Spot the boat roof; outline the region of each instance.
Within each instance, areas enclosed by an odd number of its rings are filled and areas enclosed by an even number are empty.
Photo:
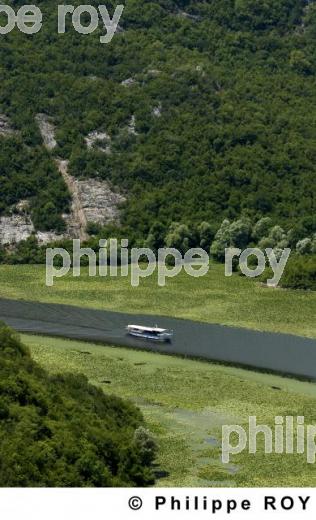
[[[132,329],[136,329],[142,331],[151,331],[160,332],[164,332],[167,330],[165,329],[154,327],[148,327],[136,325],[128,325],[128,328]]]

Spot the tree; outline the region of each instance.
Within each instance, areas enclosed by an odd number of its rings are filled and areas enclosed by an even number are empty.
[[[301,255],[305,255],[312,254],[313,250],[313,244],[312,239],[308,238],[304,238],[297,243],[296,248],[297,252]]]
[[[107,395],[99,388],[90,385],[84,376],[64,373],[60,375],[50,375],[32,360],[28,348],[23,345],[17,335],[6,325],[0,323],[0,485],[6,487],[106,487],[148,486],[154,483],[152,464],[157,452],[157,446],[149,431],[145,429],[143,418],[139,410],[130,403],[114,396]]]
[[[156,440],[150,431],[141,426],[135,430],[134,439],[134,444],[136,449],[140,455],[142,463],[146,466],[152,465],[156,457],[158,449],[157,441]]]
[[[299,50],[296,50],[291,52],[290,59],[290,65],[293,69],[299,73],[305,74],[309,74],[312,70],[312,66],[310,62],[306,59],[305,53]]]
[[[232,223],[229,228],[230,244],[235,247],[243,249],[247,246],[250,240],[251,236],[251,224],[250,220],[241,219],[233,222]]]
[[[170,248],[174,248],[184,254],[189,250],[191,242],[192,237],[192,233],[189,228],[186,224],[172,223],[169,228],[165,240],[166,247]]]
[[[263,217],[255,224],[252,233],[252,235],[255,241],[258,242],[265,237],[267,237],[272,226],[272,219],[269,217]]]
[[[221,226],[215,236],[215,239],[212,244],[210,250],[211,255],[218,261],[223,261],[225,258],[225,248],[229,248],[231,244],[230,231],[230,226],[231,224],[229,220],[226,219],[222,222]]]
[[[197,226],[197,231],[199,235],[199,243],[200,247],[206,251],[209,251],[211,245],[215,234],[213,226],[207,222],[200,222],[202,223]]]
[[[160,222],[155,222],[151,227],[148,234],[147,238],[145,242],[145,247],[149,248],[156,253],[159,249],[164,247],[166,230],[166,226],[164,225]]]

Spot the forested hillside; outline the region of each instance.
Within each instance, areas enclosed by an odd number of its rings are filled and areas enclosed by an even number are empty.
[[[144,428],[141,413],[131,404],[113,396],[105,395],[101,390],[89,385],[85,376],[71,375],[50,376],[31,359],[28,350],[8,327],[0,323],[0,487],[95,487],[142,486],[154,483],[151,464],[155,455],[155,442]]]
[[[234,219],[248,215],[253,222],[266,215],[287,229],[300,223],[308,236],[315,232],[316,160],[316,3],[302,0],[257,0],[161,1],[126,0],[123,14],[120,21],[120,28],[110,44],[100,44],[100,34],[80,35],[68,23],[66,35],[57,34],[57,5],[53,1],[36,2],[43,12],[43,28],[37,35],[27,36],[16,29],[6,36],[0,36],[0,112],[7,116],[17,133],[0,138],[0,183],[1,199],[0,210],[3,214],[18,198],[31,197],[37,229],[62,228],[61,215],[68,207],[68,194],[62,180],[57,178],[53,160],[41,149],[42,141],[35,119],[36,113],[46,113],[55,122],[57,146],[53,154],[70,160],[70,172],[76,176],[97,177],[111,181],[127,198],[122,217],[123,227],[143,239],[156,221],[167,227],[173,221],[189,224],[205,221],[218,227],[224,218]],[[107,134],[107,151],[97,146],[88,149],[84,138],[92,132]],[[9,3],[16,8],[25,3],[20,0]],[[49,211],[52,217],[47,220],[45,213]]]

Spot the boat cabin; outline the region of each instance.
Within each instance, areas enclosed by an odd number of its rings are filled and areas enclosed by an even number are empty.
[[[156,341],[165,342],[170,342],[173,336],[173,332],[169,330],[156,327],[147,327],[136,325],[128,325],[126,330],[129,335],[134,336],[140,338]]]

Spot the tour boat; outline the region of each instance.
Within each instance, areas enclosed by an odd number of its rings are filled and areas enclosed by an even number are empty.
[[[139,338],[144,339],[162,342],[170,342],[173,336],[173,331],[156,327],[147,327],[136,325],[128,325],[126,329],[128,334]]]

